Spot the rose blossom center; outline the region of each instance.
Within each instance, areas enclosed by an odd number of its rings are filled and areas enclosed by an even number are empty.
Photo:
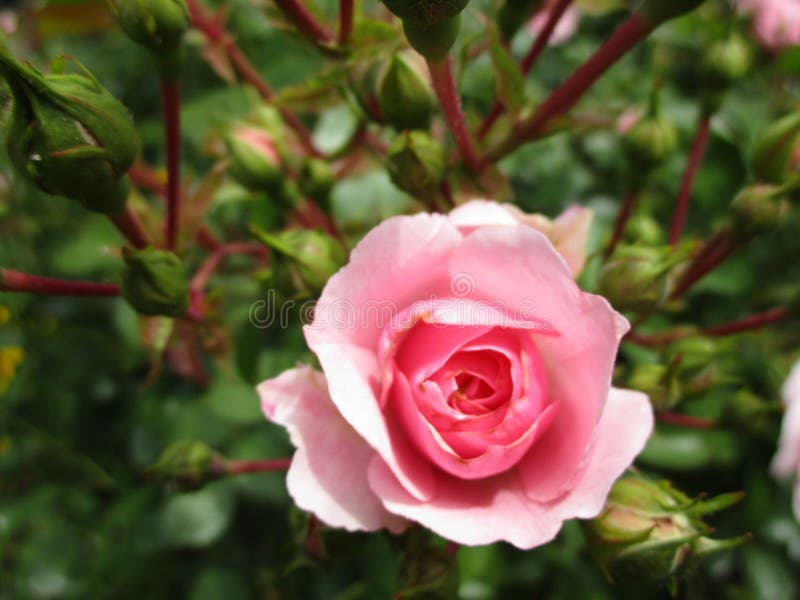
[[[419,321],[406,330],[396,344],[394,357],[390,362],[392,387],[387,396],[386,410],[391,410],[419,451],[444,471],[462,478],[474,479],[492,476],[513,467],[530,448],[551,420],[556,405],[547,400],[545,370],[531,331],[495,326],[468,326],[432,324]]]

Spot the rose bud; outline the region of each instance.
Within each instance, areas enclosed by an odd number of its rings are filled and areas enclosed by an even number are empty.
[[[668,410],[676,406],[682,398],[682,392],[680,380],[678,376],[680,360],[673,360],[668,365],[658,364],[645,364],[634,367],[627,381],[628,387],[647,394],[654,408],[658,411]]]
[[[180,317],[185,313],[189,303],[189,286],[182,261],[173,253],[151,247],[135,251],[125,250],[123,255],[126,265],[123,275],[121,290],[122,295],[137,312],[144,315],[159,315],[173,317]]]
[[[668,21],[679,17],[695,9],[705,2],[705,0],[644,0],[637,11],[652,27],[656,27]]]
[[[228,172],[233,179],[246,188],[255,191],[264,191],[275,193],[280,190],[284,178],[283,171],[283,161],[278,147],[273,138],[267,130],[255,126],[244,125],[236,128],[226,137],[225,142],[229,155]]]
[[[31,66],[22,64],[9,55],[6,49],[0,48],[0,72],[7,80],[14,100],[7,142],[10,159],[17,171],[46,193],[65,196],[77,200],[88,210],[114,215],[122,210],[127,199],[128,185],[126,174],[138,151],[139,141],[132,119],[126,108],[117,100],[82,66],[83,74],[53,75],[46,76]]]
[[[678,372],[680,376],[684,395],[703,393],[713,386],[720,383],[723,376],[718,359],[719,351],[717,342],[712,338],[696,336],[682,339],[671,343],[666,350],[666,357],[669,362],[678,361]]]
[[[674,125],[662,115],[658,95],[658,90],[654,88],[647,113],[632,125],[622,136],[622,148],[628,160],[634,167],[637,173],[647,172],[659,166],[672,156],[676,150],[679,142],[677,130]]]
[[[444,148],[427,133],[420,131],[411,131],[397,136],[389,148],[387,168],[391,179],[396,186],[415,197],[425,200],[429,200],[435,197],[439,192],[439,187],[444,177],[446,168],[446,158]]]
[[[461,29],[461,14],[433,24],[422,24],[403,20],[403,26],[405,35],[410,46],[429,61],[434,62],[445,58],[457,39]]]
[[[136,43],[146,48],[153,57],[159,73],[163,77],[172,79],[178,76],[182,61],[181,41],[189,25],[189,13],[184,0],[112,0],[112,6],[118,23],[127,36]]]
[[[346,256],[341,244],[322,231],[305,229],[301,230],[291,230],[276,234],[270,234],[254,227],[253,231],[260,241],[287,259],[295,269],[302,282],[309,287],[312,291],[317,292],[323,288],[328,280],[346,262]]]
[[[629,220],[625,228],[623,240],[631,245],[638,244],[646,246],[657,245],[663,243],[664,237],[661,225],[650,215],[641,212],[632,216]]]
[[[459,15],[467,5],[469,0],[384,0],[384,5],[394,14],[405,22],[423,25],[432,25]]]
[[[751,169],[758,179],[766,182],[779,184],[785,182],[800,164],[800,111],[786,116],[770,125],[764,133],[756,142],[751,161]]]
[[[433,92],[429,84],[412,65],[408,59],[400,54],[394,54],[390,60],[387,68],[380,82],[378,92],[378,99],[382,112],[383,119],[398,130],[415,129],[427,129],[436,104]]]
[[[197,488],[212,477],[212,466],[215,460],[219,460],[219,455],[204,443],[199,441],[181,440],[170,445],[162,453],[157,462],[147,470],[148,474],[177,482],[184,488]]]
[[[735,197],[730,206],[733,219],[733,233],[744,238],[748,238],[775,230],[783,224],[789,215],[791,207],[783,188],[767,184],[756,184],[745,188]]]
[[[674,267],[684,259],[683,252],[675,252],[674,249],[638,246],[620,246],[602,270],[600,276],[600,293],[604,296],[618,309],[641,312],[650,310],[660,305],[667,297],[671,283],[670,275]]]
[[[723,426],[731,426],[747,432],[767,436],[771,436],[773,420],[776,415],[780,416],[783,408],[779,402],[769,402],[746,389],[741,389],[734,395],[727,398],[720,421]]]
[[[331,191],[335,182],[333,170],[328,162],[324,160],[314,158],[310,158],[302,164],[299,175],[299,188],[302,193],[316,201],[322,206],[327,207]]]
[[[742,499],[743,495],[739,493],[724,494],[704,501],[693,500],[670,485],[667,481],[650,479],[636,473],[629,473],[615,483],[609,495],[604,512],[597,518],[585,524],[584,529],[592,554],[609,579],[631,580],[647,583],[675,582],[687,569],[711,554],[736,547],[747,541],[748,536],[725,540],[716,540],[706,537],[710,530],[698,517],[728,508]]]
[[[733,34],[722,40],[717,41],[707,48],[700,66],[702,79],[706,85],[713,86],[726,87],[744,77],[749,72],[752,62],[752,54],[751,49],[745,39],[738,35]]]

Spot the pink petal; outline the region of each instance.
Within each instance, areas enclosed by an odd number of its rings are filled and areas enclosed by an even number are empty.
[[[398,534],[408,525],[403,519],[387,512],[368,485],[367,478],[368,465],[375,453],[366,443],[342,418],[328,396],[324,376],[308,366],[288,370],[278,377],[261,383],[258,387],[264,413],[271,420],[286,427],[293,444],[297,447],[287,477],[287,489],[299,508],[313,513],[328,525],[338,528],[372,531],[385,527]]]
[[[585,264],[587,244],[593,218],[593,210],[579,206],[572,206],[555,219],[552,230],[549,236],[551,242],[567,263],[576,278],[583,269]]]
[[[520,476],[531,499],[549,501],[568,491],[586,458],[594,427],[602,412],[610,387],[613,365],[619,341],[628,328],[628,322],[612,309],[605,299],[581,291],[574,282],[567,266],[544,236],[528,227],[486,228],[475,230],[453,254],[450,264],[451,272],[468,273],[474,278],[477,293],[502,302],[514,314],[523,308],[550,323],[560,336],[533,335],[547,370],[550,400],[559,403],[558,412],[552,424],[519,465]]]
[[[484,200],[473,200],[457,207],[449,213],[448,219],[466,235],[478,227],[493,225],[517,225],[519,221],[507,208],[507,206],[496,202]]]
[[[800,468],[800,361],[793,368],[782,389],[782,396],[786,411],[783,418],[778,450],[772,462],[771,469],[774,475],[778,477],[784,477],[795,476]]]
[[[591,518],[600,512],[613,482],[623,473],[643,447],[652,429],[653,417],[647,396],[638,392],[612,389],[605,410],[598,425],[594,452],[581,479],[570,493],[555,502],[542,503],[531,500],[512,471],[484,480],[471,482],[443,476],[439,483],[439,493],[432,502],[421,502],[408,494],[378,456],[370,465],[368,482],[390,511],[416,521],[446,538],[465,545],[482,545],[504,540],[522,549],[529,549],[552,541],[565,520],[577,517]]]

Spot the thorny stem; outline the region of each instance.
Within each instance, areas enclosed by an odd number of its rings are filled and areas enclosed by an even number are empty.
[[[168,249],[174,250],[176,246],[179,228],[181,195],[180,184],[180,86],[178,80],[163,80],[161,84],[162,100],[164,111],[165,139],[167,170],[167,218],[166,239]]]
[[[526,143],[535,139],[543,132],[551,121],[569,111],[607,70],[649,35],[654,26],[638,13],[633,13],[617,28],[611,36],[595,53],[589,60],[580,67],[550,95],[532,116],[522,122],[511,132],[510,136],[487,154],[487,161],[496,162]]]
[[[682,295],[702,278],[721,264],[732,254],[736,247],[729,234],[713,237],[706,245],[702,252],[694,260],[676,286],[669,299],[676,299]]]
[[[314,15],[298,0],[275,0],[275,3],[282,13],[287,17],[303,36],[318,45],[323,45],[331,43],[333,39],[332,33],[315,19]]]
[[[277,459],[251,460],[234,460],[216,459],[212,465],[212,470],[219,475],[236,475],[250,473],[256,473],[284,471],[290,467],[292,458],[279,458]]]
[[[167,187],[160,179],[153,169],[139,160],[128,170],[128,175],[133,184],[141,188],[147,189],[161,197],[166,199],[167,193]]]
[[[353,30],[354,10],[354,0],[340,0],[339,19],[338,44],[341,46],[345,45],[348,41]]]
[[[529,50],[519,65],[522,74],[527,76],[551,38],[559,22],[574,0],[558,0],[555,6],[549,11],[547,21]],[[505,111],[505,107],[501,101],[497,99],[477,133],[478,140],[485,137]]]
[[[669,235],[669,245],[674,245],[679,241],[687,214],[690,201],[695,177],[703,158],[707,144],[709,135],[711,115],[703,110],[700,116],[694,140],[690,151],[688,163],[682,181],[679,194],[677,198]]]
[[[120,287],[115,284],[105,284],[89,282],[64,280],[60,279],[33,275],[7,269],[0,269],[0,291],[15,292],[24,292],[45,295],[72,296],[112,297],[120,295]]]
[[[434,89],[438,98],[445,118],[459,152],[467,167],[474,172],[479,172],[482,167],[482,162],[476,154],[470,134],[466,124],[465,119],[457,92],[452,69],[452,59],[449,55],[445,58],[435,61],[431,60],[427,61]]]
[[[715,337],[735,334],[756,329],[786,320],[791,316],[790,310],[784,306],[778,306],[758,314],[752,315],[730,323],[707,328],[703,331],[707,335]]]
[[[640,191],[634,188],[626,197],[621,207],[616,220],[613,234],[608,246],[604,254],[606,258],[611,256],[622,238],[626,226],[634,209],[640,195]]]

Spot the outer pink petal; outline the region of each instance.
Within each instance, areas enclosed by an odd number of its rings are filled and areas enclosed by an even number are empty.
[[[784,415],[778,451],[773,459],[771,468],[773,473],[779,477],[795,476],[800,468],[800,361],[793,368],[782,389],[782,395],[786,411]]]
[[[517,216],[508,210],[508,205],[486,200],[472,200],[453,209],[448,215],[449,220],[464,233],[468,233],[481,226],[494,225],[515,225],[519,223]]]
[[[286,427],[297,450],[293,458],[287,477],[288,491],[300,508],[313,513],[328,525],[338,528],[372,531],[386,527],[394,532],[401,532],[406,526],[405,520],[388,512],[368,486],[367,477],[368,466],[375,452],[341,417],[328,396],[324,376],[310,367],[300,367],[286,371],[278,377],[264,382],[258,386],[264,413],[271,420]]]
[[[549,237],[556,249],[566,261],[575,277],[579,275],[584,268],[586,257],[586,248],[593,218],[593,210],[579,206],[572,206],[562,213],[553,223],[553,227]]]
[[[369,475],[370,485],[389,510],[418,522],[444,537],[465,545],[481,545],[504,540],[524,550],[547,543],[555,537],[565,519],[590,518],[600,513],[613,482],[623,473],[643,447],[652,429],[653,417],[649,402],[644,394],[623,390],[612,390],[604,413],[598,425],[594,452],[585,470],[583,477],[569,494],[554,502],[542,503],[530,500],[512,471],[487,480],[469,482],[448,477],[442,477],[436,499],[430,502],[421,502],[410,496],[398,483],[384,463],[377,456],[370,466]]]
[[[594,450],[585,469],[583,476],[569,494],[558,503],[558,508],[566,517],[592,518],[601,511],[612,485],[632,463],[634,459],[643,449],[653,430],[654,418],[651,404],[647,396],[641,392],[616,388],[611,388],[604,412],[595,432],[595,441]]]
[[[533,500],[548,501],[568,491],[586,458],[595,424],[600,418],[610,388],[612,371],[619,341],[628,328],[628,322],[612,309],[605,299],[581,291],[572,279],[568,267],[543,235],[527,226],[501,228],[481,228],[470,234],[453,255],[450,267],[452,272],[471,274],[476,284],[476,294],[504,302],[511,314],[535,309],[535,317],[551,322],[559,336],[533,335],[547,370],[550,399],[560,403],[554,422],[518,466],[525,489]]]

